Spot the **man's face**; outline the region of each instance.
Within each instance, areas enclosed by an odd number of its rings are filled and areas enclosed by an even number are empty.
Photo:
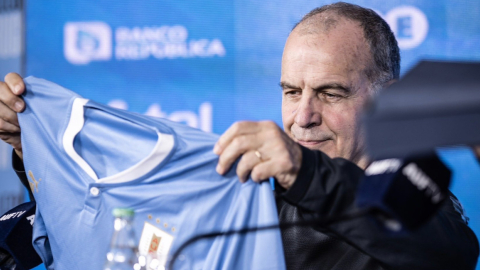
[[[339,19],[338,24],[327,32],[311,34],[301,34],[298,27],[290,35],[285,46],[282,62],[281,84],[283,89],[282,108],[282,116],[284,128],[287,134],[297,142],[308,148],[322,151],[331,157],[341,157],[352,161],[361,167],[366,167],[367,159],[364,153],[364,144],[362,132],[359,123],[359,117],[365,103],[370,97],[370,83],[365,74],[364,69],[372,62],[368,46],[364,39],[362,30],[358,24],[344,19]]]

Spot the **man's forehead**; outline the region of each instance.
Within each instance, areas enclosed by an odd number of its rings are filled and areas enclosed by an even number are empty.
[[[323,34],[313,34],[301,35],[294,33],[290,36],[287,42],[282,60],[282,63],[289,62],[290,68],[297,68],[293,66],[306,66],[329,65],[342,66],[342,68],[355,70],[367,66],[372,60],[369,46],[361,34],[354,29],[340,28],[341,26],[336,30],[327,35]]]
[[[315,46],[319,45],[324,47],[329,45],[342,47],[341,49],[348,51],[355,50],[359,53],[365,54],[369,57],[371,56],[370,47],[365,37],[363,29],[359,22],[348,19],[338,15],[322,14],[315,15],[298,25],[291,33],[287,41],[287,44],[292,41],[295,43],[300,42]]]
[[[364,70],[368,67],[373,64],[373,58],[371,53],[370,46],[366,40],[360,23],[329,12],[326,14],[321,13],[314,16],[303,22],[294,29],[288,38],[282,62],[289,61],[291,63],[295,60],[299,61],[301,56],[303,62],[310,62],[314,65],[318,61],[335,65],[344,69],[352,70]],[[316,20],[323,20],[321,25],[309,22],[309,20]],[[332,20],[327,28],[325,28],[323,22],[326,20]],[[320,29],[320,31],[309,31],[312,29]],[[313,18],[318,16],[324,16],[321,18]],[[327,32],[324,31],[328,28]]]

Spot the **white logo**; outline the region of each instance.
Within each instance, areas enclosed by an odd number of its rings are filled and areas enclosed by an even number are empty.
[[[417,8],[412,6],[401,6],[393,9],[388,12],[384,16],[376,10],[379,15],[383,17],[390,26],[396,37],[399,47],[405,50],[414,48],[420,45],[425,39],[428,33],[429,26],[427,18],[423,12]]]
[[[183,123],[189,126],[194,128],[198,128],[206,132],[212,132],[212,107],[211,103],[207,102],[203,102],[199,107],[198,114],[192,111],[175,111],[168,115],[162,111],[160,104],[154,103],[150,105],[145,113],[145,115],[162,118],[166,118],[172,121],[179,122]],[[115,108],[126,110],[128,109],[128,103],[123,100],[117,99],[109,102],[108,105]]]
[[[115,55],[116,59],[135,60],[145,59],[151,57],[162,59],[166,58],[170,59],[177,58],[214,57],[216,56],[221,57],[225,56],[226,51],[222,42],[218,39],[188,39],[188,30],[183,25],[176,25],[172,26],[161,26],[139,27],[130,28],[124,27],[120,27],[115,30]]]
[[[8,220],[12,218],[17,218],[25,213],[27,211],[20,211],[16,212],[4,215],[0,218],[0,221]]]
[[[81,65],[87,64],[92,61],[105,61],[111,59],[112,51],[112,32],[110,26],[103,22],[70,22],[65,24],[64,29],[64,54],[67,60],[72,64]]]
[[[440,202],[444,198],[438,185],[414,163],[411,163],[404,167],[402,171],[405,176],[410,180],[410,182],[418,188],[418,190],[425,190],[425,193],[429,196],[431,196],[432,203],[436,204]]]
[[[25,218],[28,220],[29,220],[31,225],[33,226],[35,217],[35,215],[32,215]]]
[[[76,65],[85,65],[92,61],[106,61],[111,59],[114,50],[116,60],[142,60],[152,57],[158,59],[193,58],[199,58],[222,57],[226,56],[226,50],[221,40],[217,38],[209,39],[204,38],[196,39],[189,39],[187,27],[180,25],[164,26],[126,27],[119,27],[115,29],[115,45],[113,45],[112,30],[110,26],[104,22],[96,21],[89,22],[70,22],[65,24],[64,29],[64,55],[69,62]]]
[[[402,164],[400,160],[398,159],[384,159],[386,160],[381,160],[373,162],[365,171],[366,176],[388,173],[393,173],[397,171],[400,167]]]

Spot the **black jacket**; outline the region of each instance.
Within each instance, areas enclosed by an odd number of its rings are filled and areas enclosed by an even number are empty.
[[[282,231],[285,258],[288,269],[332,269],[336,270],[363,269],[373,270],[382,269],[447,269],[451,270],[474,269],[479,253],[479,245],[475,235],[463,220],[461,214],[455,210],[451,199],[446,201],[439,213],[425,226],[412,234],[394,237],[383,233],[367,218],[359,218],[338,223],[328,227],[294,227]],[[302,165],[296,181],[287,192],[277,185],[277,205],[280,221],[296,221],[310,218],[329,217],[357,210],[354,203],[356,188],[364,172],[351,162],[339,158],[331,159],[319,151],[312,151],[302,147],[303,157]],[[30,192],[28,181],[22,162],[14,152],[12,160],[14,169],[22,182]]]
[[[373,221],[367,217],[363,217],[341,222],[325,227],[294,227],[282,231],[284,251],[288,269],[333,269],[337,270],[360,269],[433,269],[437,270],[444,269],[454,270],[475,269],[479,251],[478,239],[468,226],[461,213],[455,209],[453,203],[458,200],[451,194],[434,218],[418,230],[409,234],[397,235],[388,234],[378,228]],[[312,151],[302,147],[303,159],[301,168],[295,183],[287,192],[277,185],[277,205],[280,221],[294,221],[312,218],[326,218],[356,211],[355,196],[357,186],[363,176],[363,170],[347,160],[339,158],[332,159],[319,151]]]

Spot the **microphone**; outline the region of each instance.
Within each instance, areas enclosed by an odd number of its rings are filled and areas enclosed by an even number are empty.
[[[40,258],[34,249],[32,243],[33,224],[34,222],[36,206],[35,202],[27,202],[17,206],[8,211],[0,217],[0,269],[7,269],[24,270],[33,268],[42,263]]]
[[[425,151],[431,151],[437,147],[456,145],[476,145],[480,144],[480,77],[480,62],[421,61],[398,81],[379,93],[372,104],[366,111],[363,117],[366,135],[366,150],[371,158],[378,159],[392,157],[407,157],[415,153],[421,153]]]
[[[365,171],[365,177],[360,183],[357,195],[357,204],[359,207],[370,208],[377,221],[381,223],[384,227],[393,232],[408,231],[414,230],[429,220],[436,212],[443,202],[448,196],[448,189],[451,178],[451,172],[435,154],[433,153],[419,156],[413,156],[403,159],[395,159],[397,158],[379,160],[372,163]]]

